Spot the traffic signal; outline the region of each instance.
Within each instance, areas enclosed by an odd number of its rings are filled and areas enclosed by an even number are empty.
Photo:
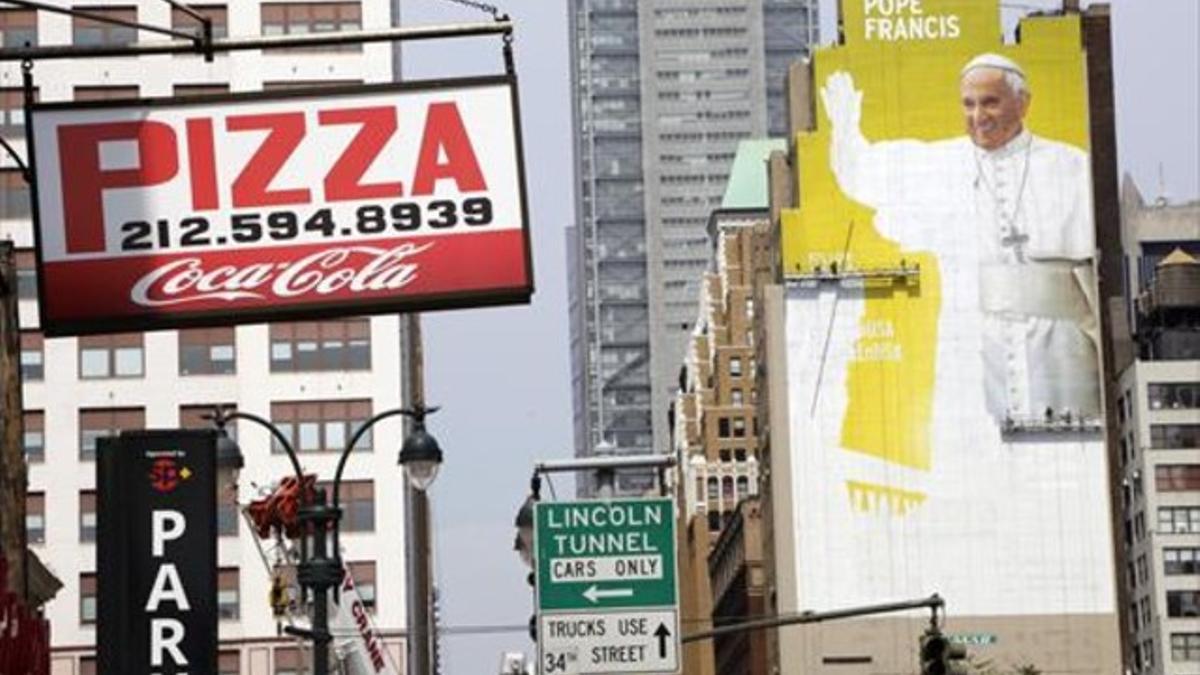
[[[966,662],[967,652],[964,646],[951,643],[949,639],[936,629],[930,629],[921,638],[920,649],[921,675],[968,675],[969,669]]]

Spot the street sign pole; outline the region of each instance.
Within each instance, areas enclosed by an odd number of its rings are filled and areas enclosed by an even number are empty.
[[[534,515],[539,661],[538,672],[543,675],[568,675],[596,673],[671,673],[680,670],[680,645],[674,501],[658,498],[537,503]]]

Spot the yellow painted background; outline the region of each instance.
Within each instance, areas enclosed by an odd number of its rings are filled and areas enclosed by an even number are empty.
[[[1033,98],[1025,125],[1038,135],[1088,149],[1088,130],[1084,64],[1078,16],[1028,18],[1022,23],[1020,44],[1003,45],[996,0],[927,0],[920,5],[925,13],[957,14],[962,32],[957,39],[887,42],[864,39],[864,0],[843,0],[846,44],[816,51],[812,89],[819,109],[816,130],[798,134],[794,140],[799,160],[798,183],[801,208],[785,210],[781,218],[784,274],[802,274],[846,256],[856,269],[896,267],[901,259],[922,265],[919,286],[889,285],[867,289],[863,322],[891,321],[903,355],[899,361],[851,361],[846,382],[826,380],[825,386],[848,387],[848,406],[842,422],[841,445],[848,450],[867,454],[907,467],[929,471],[934,460],[930,443],[938,317],[941,310],[941,266],[947,264],[930,253],[904,249],[879,235],[873,227],[873,212],[842,194],[829,166],[829,125],[819,93],[829,74],[841,70],[851,73],[856,88],[863,91],[862,131],[870,142],[903,138],[933,140],[963,136],[965,127],[959,102],[958,79],[963,64],[982,52],[995,52],[1010,57],[1024,68]],[[864,350],[880,338],[862,337],[854,347]]]

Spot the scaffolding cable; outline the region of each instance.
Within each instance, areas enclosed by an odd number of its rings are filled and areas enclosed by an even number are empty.
[[[196,35],[165,28],[93,13],[77,9],[60,7],[33,0],[0,0],[7,4],[23,8],[51,12],[113,25],[156,33],[189,41],[196,41]],[[176,4],[171,0],[167,0],[173,5]]]
[[[51,45],[31,47],[0,48],[0,62],[53,59],[69,59],[167,54],[204,54],[207,49],[214,53],[285,48],[333,46],[341,45],[469,37],[502,34],[507,44],[513,30],[512,21],[503,20],[492,23],[477,23],[388,28],[384,29],[287,35],[232,37],[217,38],[204,45],[191,34],[171,33],[185,39],[179,40],[118,45]],[[31,0],[0,0],[0,2],[27,3]]]
[[[177,0],[163,0],[173,8],[182,12],[202,23],[209,21],[209,19],[197,11],[186,4]]]

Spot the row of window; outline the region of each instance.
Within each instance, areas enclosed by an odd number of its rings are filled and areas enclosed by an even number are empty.
[[[1150,448],[1155,449],[1193,449],[1200,448],[1200,424],[1151,424],[1150,429]]]
[[[1155,477],[1156,487],[1159,492],[1187,491],[1200,490],[1200,464],[1172,464],[1155,466]]]
[[[349,2],[290,2],[262,3],[261,8],[261,25],[263,35],[305,34],[353,31],[361,29],[361,7],[359,1]],[[75,9],[92,16],[72,15],[72,43],[80,46],[119,45],[135,43],[138,37],[136,28],[108,22],[119,21],[129,24],[139,22],[136,5],[109,7],[80,7]],[[32,10],[0,10],[0,47],[38,46],[37,13]],[[225,37],[228,32],[228,14],[226,5],[191,5],[192,9],[211,20],[213,37]],[[171,27],[178,31],[200,35],[201,23],[190,15],[178,9],[172,9]],[[354,44],[351,49],[360,49]]]
[[[1148,383],[1147,388],[1148,407],[1152,410],[1186,410],[1200,408],[1200,382],[1177,382],[1175,383]],[[1133,414],[1133,404],[1134,392],[1126,391],[1117,401],[1118,422],[1124,423],[1126,419],[1131,419]]]
[[[333,401],[277,402],[271,404],[271,421],[291,443],[293,449],[302,453],[341,452],[366,420],[372,416],[370,400],[337,400]],[[95,460],[97,439],[118,434],[124,430],[145,429],[145,409],[139,407],[82,409],[78,413],[79,445],[79,460],[90,461]],[[25,411],[23,416],[25,457],[29,463],[45,462],[45,412],[38,410]],[[228,403],[180,405],[178,422],[182,428],[212,428],[211,416],[218,405],[226,409],[236,408]],[[355,451],[372,451],[374,434],[368,428],[355,442]],[[282,446],[273,436],[272,452],[284,453]],[[225,428],[236,437],[236,425],[232,423]]]
[[[1164,576],[1200,576],[1200,547],[1165,547],[1162,551],[1162,564]],[[1128,564],[1127,571],[1128,586],[1132,589],[1137,588],[1139,584],[1146,584],[1149,579],[1149,572],[1146,554],[1137,556],[1136,565],[1132,562]]]
[[[344,480],[340,486],[340,505],[343,510],[341,530],[345,532],[373,532],[375,528],[374,485],[371,480]],[[46,542],[47,530],[47,506],[45,493],[38,491],[26,493],[26,523],[27,539],[30,544],[42,544]],[[97,533],[97,493],[89,490],[79,492],[78,529],[78,540],[83,543],[95,542]],[[231,493],[229,500],[218,505],[217,532],[219,536],[238,536],[238,508]],[[332,486],[326,483],[318,486],[328,491]]]
[[[219,568],[217,578],[217,608],[219,620],[238,620],[240,616],[240,571],[237,567]],[[376,564],[372,561],[346,562],[347,567],[364,607],[370,611],[375,611],[377,607],[376,580]],[[97,616],[97,578],[95,573],[82,573],[79,577],[80,599],[80,623],[85,624],[94,624]],[[238,670],[235,662],[233,668],[221,667],[219,673],[231,672],[235,674]],[[237,652],[231,652],[235,659]],[[281,672],[277,666],[276,675]]]
[[[369,319],[349,319],[333,321],[270,325],[270,370],[274,373],[364,370],[371,368]],[[144,333],[129,333],[79,337],[77,373],[80,379],[137,378],[145,375]],[[236,373],[236,332],[230,328],[179,330],[178,371],[181,376],[202,375],[227,375]],[[40,381],[45,377],[44,340],[39,332],[26,331],[21,334],[21,368],[24,381]]]
[[[1181,383],[1149,383],[1148,388],[1148,403],[1150,408],[1154,410],[1167,409],[1195,409],[1200,408],[1200,382],[1183,382]]]
[[[302,675],[312,671],[311,652],[297,647],[276,647],[273,651],[273,674],[278,675]],[[220,650],[218,654],[216,675],[237,675],[241,674],[241,653],[236,650]],[[96,657],[82,657],[79,662],[78,675],[99,675]],[[374,563],[351,563],[371,566],[372,571]]]

